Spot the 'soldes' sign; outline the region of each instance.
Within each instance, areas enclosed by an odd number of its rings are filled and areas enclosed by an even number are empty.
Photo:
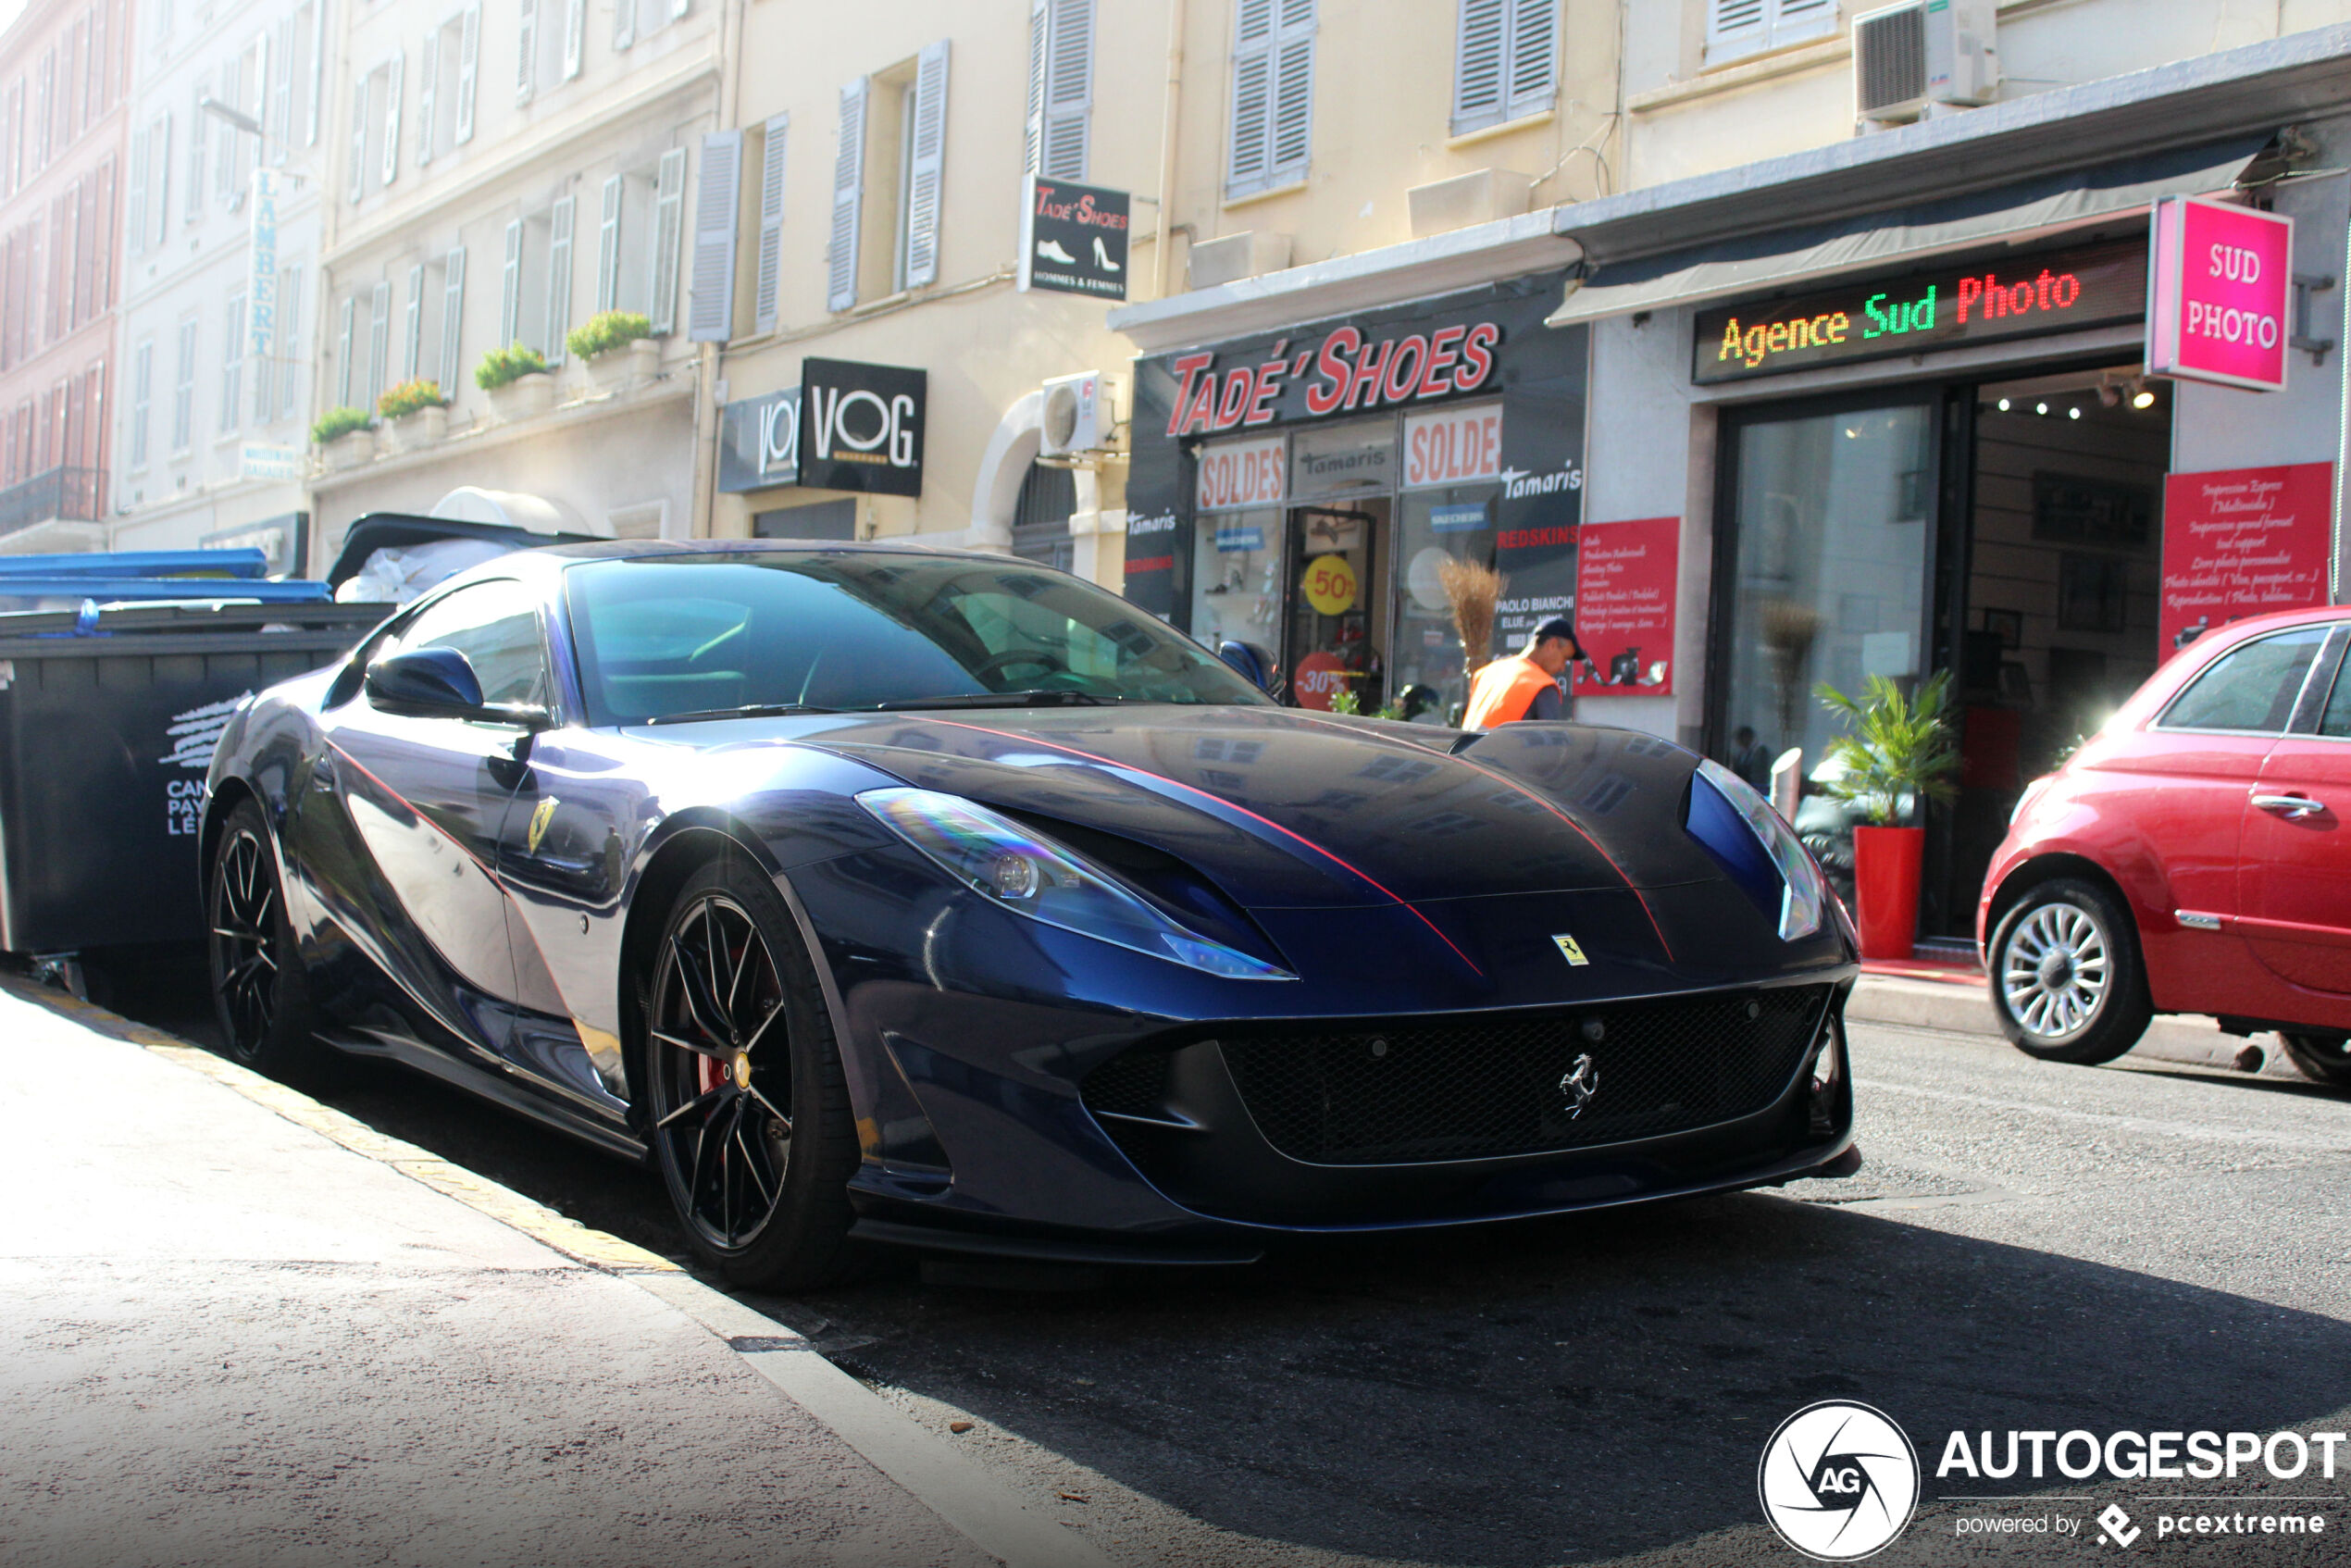
[[[2152,298],[2148,319],[2147,367],[2152,374],[2264,391],[2283,390],[2286,381],[2293,218],[2207,199],[2174,197],[2158,204],[2152,223]]]
[[[1702,311],[1696,317],[1692,380],[1698,384],[1719,383],[1934,349],[2060,332],[2138,319],[2146,307],[2147,269],[2144,246],[2133,241],[2067,251],[1974,261],[1895,278],[1868,278],[1789,300],[1771,300]]]

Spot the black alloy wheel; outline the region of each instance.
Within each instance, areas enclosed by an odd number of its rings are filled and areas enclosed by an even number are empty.
[[[656,1161],[693,1250],[737,1284],[803,1289],[839,1278],[852,1262],[846,1183],[857,1158],[845,1086],[815,972],[780,899],[757,870],[733,855],[703,867],[681,890],[651,958],[643,1007],[650,1134]]]
[[[313,1017],[306,980],[286,911],[267,822],[251,800],[241,802],[230,813],[214,847],[207,895],[209,973],[216,1014],[230,1055],[241,1064],[280,1078],[318,1076],[327,1056],[312,1040]]]
[[[2304,1033],[2282,1033],[2281,1038],[2287,1052],[2298,1070],[2313,1081],[2332,1087],[2351,1089],[2351,1039],[2344,1036]]]

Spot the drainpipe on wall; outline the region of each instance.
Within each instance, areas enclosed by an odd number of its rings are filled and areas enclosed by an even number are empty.
[[[1153,299],[1167,297],[1170,270],[1169,255],[1173,238],[1172,213],[1176,166],[1186,0],[1167,0],[1169,14],[1167,76],[1163,92],[1163,135],[1155,225],[1153,269]]]

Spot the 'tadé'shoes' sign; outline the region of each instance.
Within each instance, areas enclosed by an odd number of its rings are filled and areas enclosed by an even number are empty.
[[[1127,192],[1087,186],[1031,174],[1023,184],[1022,252],[1017,284],[1021,291],[1038,290],[1080,293],[1115,302],[1126,300],[1130,230],[1130,197]]]

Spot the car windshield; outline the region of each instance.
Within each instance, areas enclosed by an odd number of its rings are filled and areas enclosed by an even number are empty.
[[[852,551],[780,551],[581,563],[566,573],[569,616],[591,723],[614,726],[745,712],[1118,703],[1264,704],[1268,699],[1221,662],[1125,601],[1069,576],[1006,561]]]

